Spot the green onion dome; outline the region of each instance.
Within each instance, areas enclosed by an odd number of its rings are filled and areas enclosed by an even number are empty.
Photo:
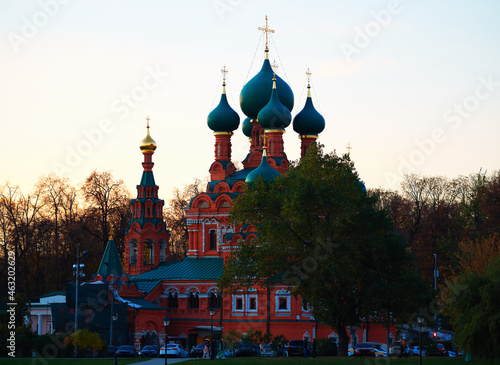
[[[245,180],[246,185],[250,187],[259,177],[263,178],[265,182],[271,182],[281,174],[276,170],[270,166],[267,160],[267,156],[266,149],[264,149],[260,165],[248,174]]]
[[[266,129],[283,129],[289,126],[292,119],[290,110],[286,106],[282,104],[280,97],[279,98],[276,83],[276,79],[273,78],[273,87],[270,99],[266,105],[264,106],[258,114],[257,120],[262,127]]]
[[[253,127],[251,118],[248,117],[243,121],[242,126],[242,130],[245,136],[251,138],[251,134]]]
[[[308,86],[308,96],[304,108],[297,114],[293,120],[293,127],[294,131],[301,135],[317,135],[323,131],[325,127],[325,119],[314,107],[310,93],[310,86]]]
[[[261,69],[258,74],[245,84],[240,94],[240,105],[242,110],[245,115],[253,119],[257,119],[258,114],[263,107],[267,104],[271,96],[272,88],[272,80],[274,72],[270,64],[269,59],[266,58]],[[281,101],[288,109],[290,112],[293,108],[294,102],[294,96],[292,91],[288,84],[276,75],[276,81]]]
[[[225,82],[223,85],[223,92],[220,101],[218,105],[207,117],[207,121],[209,128],[215,132],[231,132],[237,129],[239,125],[240,119],[239,115],[232,109],[228,103],[225,91]]]

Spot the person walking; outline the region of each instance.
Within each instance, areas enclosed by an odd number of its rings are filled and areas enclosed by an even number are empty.
[[[204,348],[203,353],[203,357],[201,358],[205,359],[209,359],[211,357],[209,356],[210,350],[209,341],[207,340],[206,339]]]
[[[308,342],[307,337],[304,337],[303,344],[304,358],[307,358],[308,354]]]

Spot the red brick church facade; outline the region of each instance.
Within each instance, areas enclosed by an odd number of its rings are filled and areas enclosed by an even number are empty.
[[[243,112],[248,116],[242,124],[243,133],[249,137],[249,152],[243,162],[243,169],[237,171],[231,160],[231,137],[239,124],[239,117],[227,102],[224,87],[220,103],[208,117],[208,126],[215,132],[214,159],[210,167],[210,179],[206,191],[194,197],[185,211],[189,234],[189,246],[187,257],[181,261],[171,261],[169,257],[169,235],[162,214],[164,202],[159,197],[153,174],[153,155],[157,146],[150,135],[148,122],[147,135],[140,147],[144,156],[142,179],[137,187],[137,198],[130,201],[133,217],[126,233],[125,268],[115,267],[116,276],[100,267],[94,281],[114,282],[117,292],[115,300],[131,303],[128,309],[128,331],[136,347],[146,344],[144,338],[164,344],[165,332],[161,319],[167,315],[171,320],[168,329],[169,339],[183,344],[187,347],[202,341],[211,335],[211,327],[216,338],[232,329],[244,333],[251,328],[276,335],[283,334],[288,339],[337,338],[334,330],[315,321],[309,309],[304,307],[300,298],[295,299],[286,285],[277,285],[271,290],[257,286],[234,293],[225,293],[217,287],[216,280],[222,274],[225,262],[239,242],[251,240],[257,236],[255,226],[243,224],[234,224],[227,219],[234,200],[243,191],[249,174],[263,164],[263,152],[267,150],[267,164],[282,174],[286,173],[288,162],[284,149],[282,134],[292,120],[263,122],[269,116],[262,112],[275,93],[279,96],[279,102],[290,111],[293,106],[293,94],[287,84],[275,74],[269,62],[267,43],[262,70],[244,86],[240,99]],[[301,140],[301,156],[324,128],[324,121],[314,109],[309,92],[305,108],[294,118],[293,125]],[[367,341],[387,342],[388,329],[381,326],[368,325],[354,329],[358,342]],[[395,337],[395,326],[390,326],[390,338]],[[216,309],[213,318],[209,312],[210,308]]]

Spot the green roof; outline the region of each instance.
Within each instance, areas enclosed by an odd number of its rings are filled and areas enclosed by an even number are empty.
[[[223,274],[224,259],[219,257],[208,257],[206,258],[185,258],[184,260],[175,262],[167,262],[154,269],[144,273],[132,277],[129,279],[139,285],[141,281],[175,280],[216,280]]]
[[[104,280],[110,275],[114,275],[121,276],[124,272],[121,263],[114,240],[110,239],[108,242],[100,264],[97,273],[102,276]]]

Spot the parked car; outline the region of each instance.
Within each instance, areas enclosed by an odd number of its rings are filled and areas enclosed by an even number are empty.
[[[426,353],[429,356],[448,356],[448,351],[447,351],[442,343],[433,343],[427,348]]]
[[[359,343],[355,346],[354,351],[354,356],[371,356],[375,357],[375,350],[374,346],[370,343]]]
[[[147,345],[139,352],[139,356],[142,357],[158,357],[159,353],[158,346],[154,345]]]
[[[412,351],[414,356],[420,356],[420,351],[421,351],[419,346],[413,346]],[[422,356],[425,356],[426,354],[426,353],[425,349],[422,349]]]
[[[270,356],[268,357],[277,356],[282,356],[287,357],[288,355],[288,351],[285,349],[281,350],[277,349],[273,349],[272,345],[271,344],[267,344],[263,346],[263,350],[260,352],[260,356]]]
[[[191,349],[190,353],[190,357],[203,357],[203,353],[205,345],[205,343],[199,343]]]
[[[373,344],[373,345],[375,352],[375,356],[378,357],[387,357],[387,351],[381,346],[383,345],[377,344]]]
[[[116,353],[117,358],[118,357],[137,357],[138,355],[138,353],[134,346],[128,345],[121,345]]]
[[[271,344],[266,344],[268,345],[264,345],[262,351],[260,352],[260,356],[278,356],[278,351],[274,349],[273,349]]]
[[[168,357],[187,358],[189,354],[188,352],[182,345],[178,344],[169,344],[171,343],[167,344],[166,356]],[[165,346],[163,346],[160,350],[159,356],[161,357],[165,357]]]
[[[389,356],[401,356],[402,346],[401,342],[397,341],[396,340],[389,348]]]
[[[234,347],[234,357],[251,356],[255,356],[257,355],[257,351],[255,345],[250,343],[241,342],[241,343],[236,344]]]
[[[291,356],[304,356],[304,349],[303,344],[304,346],[304,341],[302,340],[292,340],[289,342],[288,349],[288,355]],[[310,354],[312,354],[312,346],[311,342],[308,341],[307,347]]]

